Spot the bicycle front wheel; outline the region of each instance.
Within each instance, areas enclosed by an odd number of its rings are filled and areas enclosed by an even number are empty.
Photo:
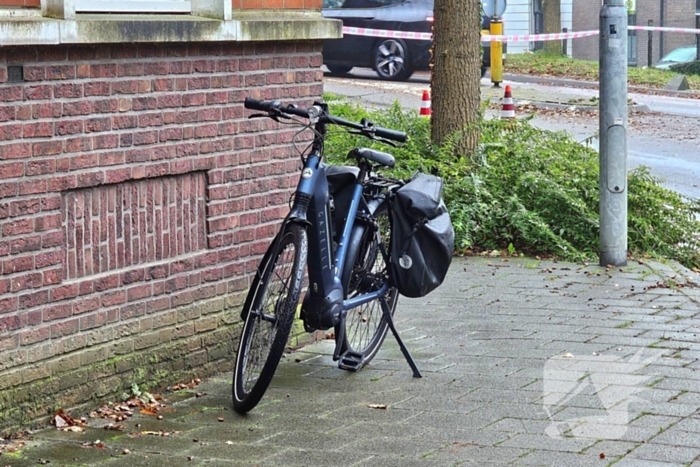
[[[384,200],[372,213],[377,222],[378,230],[366,225],[356,230],[355,235],[363,235],[358,248],[348,253],[348,259],[353,266],[346,283],[348,298],[377,290],[385,283],[387,275],[387,257],[391,230],[389,219],[388,204]],[[398,301],[398,291],[391,287],[383,297],[347,311],[344,333],[337,329],[335,334],[345,336],[341,348],[362,355],[363,365],[369,362],[377,353],[383,342],[388,330],[388,324],[383,317],[383,307],[388,307],[389,313],[393,315]]]
[[[303,281],[308,249],[306,231],[298,225],[291,224],[275,239],[265,255],[246,298],[243,313],[245,319],[235,363],[233,378],[233,400],[234,410],[239,413],[245,413],[251,410],[259,403],[270,383],[286,346],[299,299]]]

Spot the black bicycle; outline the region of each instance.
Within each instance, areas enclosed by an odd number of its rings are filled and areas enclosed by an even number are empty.
[[[329,125],[338,125],[371,139],[391,144],[406,141],[406,133],[379,127],[366,119],[356,123],[330,115],[326,104],[318,103],[304,109],[274,101],[246,99],[244,107],[263,112],[250,117],[269,117],[279,122],[289,120],[313,131],[315,136],[307,154],[302,151],[302,168],[290,211],[261,261],[248,293],[241,315],[244,322],[233,374],[233,401],[236,412],[246,413],[257,405],[270,383],[284,351],[297,309],[307,331],[334,329],[336,344],[333,357],[343,370],[358,371],[377,354],[390,328],[415,375],[421,377],[420,373],[394,326],[392,317],[398,300],[398,293],[391,280],[389,268],[390,227],[387,194],[402,182],[377,175],[376,169],[394,166],[394,156],[374,149],[356,148],[348,155],[356,160],[356,166],[335,166],[322,163],[325,136]],[[302,301],[301,296],[304,286],[306,291]]]

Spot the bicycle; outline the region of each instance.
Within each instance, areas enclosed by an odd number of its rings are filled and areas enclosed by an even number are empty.
[[[392,284],[389,269],[389,243],[391,235],[387,194],[403,182],[375,174],[375,169],[394,166],[394,157],[388,153],[366,148],[355,148],[348,154],[357,160],[357,166],[335,166],[322,163],[325,138],[328,126],[332,124],[349,128],[351,132],[392,145],[396,142],[405,142],[407,137],[404,132],[378,127],[365,118],[358,124],[330,115],[326,104],[316,103],[306,109],[273,101],[262,101],[246,98],[244,108],[265,112],[249,118],[268,117],[276,121],[291,120],[315,132],[308,154],[300,151],[303,164],[290,211],[263,257],[252,282],[241,313],[244,322],[233,374],[233,403],[235,411],[245,414],[259,403],[270,383],[286,346],[293,320],[298,309],[306,331],[334,329],[336,345],[332,356],[342,370],[357,371],[373,359],[390,329],[416,378],[422,376],[394,326],[393,316],[399,293]],[[306,293],[300,305],[301,292],[305,284],[304,268],[308,268]]]

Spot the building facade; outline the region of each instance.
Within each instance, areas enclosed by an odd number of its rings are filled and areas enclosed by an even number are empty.
[[[291,100],[304,106],[322,95],[322,39],[341,37],[341,23],[321,18],[319,0],[180,0],[156,2],[92,0],[11,0],[0,20],[0,432],[46,419],[57,407],[74,408],[111,398],[135,384],[156,388],[229,369],[238,336],[239,312],[252,274],[287,209],[300,161],[289,145],[297,130],[281,128],[269,119],[249,120],[242,104],[245,97]]]
[[[697,16],[700,12],[700,2],[696,0],[637,0],[630,3],[628,24],[638,26],[668,27],[694,29],[697,23]],[[676,48],[696,44],[696,35],[676,32],[642,31],[630,31],[628,35],[628,61],[630,65],[643,66],[652,65],[656,63],[665,55]],[[577,0],[573,7],[573,26],[575,31],[598,29],[601,4],[600,0]],[[589,60],[598,60],[599,55],[598,44],[598,37],[593,36],[585,38],[575,39],[573,43],[573,58]],[[651,44],[651,56],[649,53]]]

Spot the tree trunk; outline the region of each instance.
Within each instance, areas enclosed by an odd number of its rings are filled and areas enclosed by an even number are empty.
[[[562,29],[561,22],[561,0],[543,0],[542,3],[544,33],[560,33]],[[562,48],[561,41],[544,41],[544,50],[554,54],[562,55]]]
[[[481,0],[435,0],[434,7],[433,47],[431,83],[432,95],[432,105],[431,136],[434,143],[443,144],[449,136],[459,131],[463,132],[456,145],[457,155],[469,155],[475,150],[480,136],[478,125],[480,101],[481,51],[480,36],[481,12]]]

